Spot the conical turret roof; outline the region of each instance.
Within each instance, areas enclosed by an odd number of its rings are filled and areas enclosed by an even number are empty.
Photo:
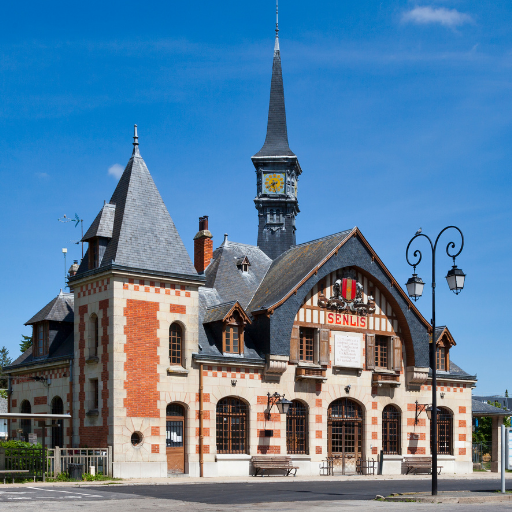
[[[266,138],[263,147],[254,157],[264,157],[287,156],[293,157],[296,155],[289,149],[287,130],[283,81],[279,42],[279,38],[276,33],[272,73],[270,97]]]

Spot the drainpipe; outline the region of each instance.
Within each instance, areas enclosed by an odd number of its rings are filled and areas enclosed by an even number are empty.
[[[204,471],[203,466],[204,462],[203,455],[203,365],[201,362],[199,369],[200,369],[199,384],[199,445],[200,467],[200,477],[204,477]]]

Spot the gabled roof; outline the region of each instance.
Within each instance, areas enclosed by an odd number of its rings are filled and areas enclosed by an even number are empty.
[[[276,34],[273,64],[268,118],[266,139],[262,148],[253,158],[282,156],[295,157],[295,154],[290,150],[288,141],[286,117],[283,80],[282,73],[279,43],[279,39]]]
[[[222,302],[237,300],[245,309],[254,295],[270,266],[272,261],[262,250],[255,246],[237,243],[225,240],[221,246],[214,251],[212,260],[205,271],[206,287],[215,288],[220,297]],[[247,272],[242,272],[237,265],[240,258],[246,258],[251,262]]]
[[[115,216],[115,211],[116,207],[115,204],[106,203],[102,208],[82,239],[82,241],[87,241],[94,237],[99,237],[112,238],[112,234]]]
[[[283,299],[317,266],[343,241],[349,237],[353,230],[347,230],[292,247],[275,259],[248,307],[249,311],[253,312],[270,308]]]
[[[146,165],[139,152],[138,142],[135,142],[132,155],[110,200],[110,205],[116,205],[111,239],[107,245],[100,267],[106,267],[113,263],[120,267],[197,277],[198,275],[187,252],[179,234]],[[87,265],[88,258],[84,258],[74,280],[88,270]],[[102,219],[106,211],[104,207],[100,214]]]
[[[478,400],[472,399],[472,415],[480,417],[481,416],[503,416],[508,417],[512,416],[512,412],[506,409],[502,409],[489,404]]]
[[[74,323],[74,295],[70,293],[63,293],[61,290],[58,296],[53,299],[43,308],[24,324],[27,325],[31,325],[43,321],[50,321],[67,322]]]
[[[448,328],[445,326],[439,326],[435,328],[435,334],[436,344],[437,344],[441,341],[443,337],[447,337],[446,338],[450,347],[456,345],[456,343]]]
[[[208,307],[205,312],[203,323],[210,323],[220,321],[225,321],[231,315],[234,310],[237,310],[245,322],[250,324],[251,322],[249,318],[243,309],[238,301],[231,301],[226,303],[218,304]]]

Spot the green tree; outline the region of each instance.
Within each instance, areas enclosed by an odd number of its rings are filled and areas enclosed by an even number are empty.
[[[0,388],[7,388],[8,383],[7,378],[4,374],[2,369],[10,364],[11,364],[12,360],[9,356],[9,354],[8,350],[5,346],[0,349]]]
[[[509,398],[507,397],[509,397],[508,390],[507,388],[505,392],[505,397]]]
[[[473,434],[473,443],[481,443],[490,446],[492,441],[492,417],[480,417],[478,427]],[[507,427],[511,426],[511,418],[504,418],[503,424]],[[498,408],[503,408],[499,402],[494,402],[488,401],[488,404],[492,405]]]
[[[32,346],[32,336],[28,336],[22,335],[22,339],[20,343],[20,349],[22,354],[29,348]]]

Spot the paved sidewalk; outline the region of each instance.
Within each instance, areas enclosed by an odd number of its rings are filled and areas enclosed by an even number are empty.
[[[334,481],[342,482],[357,481],[391,481],[395,480],[408,481],[431,481],[431,475],[381,475],[369,476],[365,475],[335,476],[303,476],[297,475],[296,477],[272,476],[262,476],[256,477],[252,476],[230,477],[207,477],[203,478],[182,476],[178,477],[156,478],[142,478],[121,480],[80,482],[60,482],[48,481],[44,483],[40,481],[36,482],[37,486],[53,486],[72,487],[86,485],[86,486],[123,485],[183,485],[229,483],[249,483],[253,484],[275,482],[312,482],[317,481],[321,482]],[[500,474],[487,472],[475,472],[470,474],[464,474],[440,475],[437,480],[496,480],[496,488],[500,488]],[[35,485],[31,482],[26,484],[14,483],[0,484],[0,488],[17,487],[24,485]],[[512,480],[512,473],[506,474],[507,481]]]
[[[512,502],[512,494],[508,492],[504,494],[500,492],[474,492],[462,491],[456,492],[451,491],[447,492],[440,492],[435,497],[428,493],[407,493],[385,497],[383,501],[388,502],[394,502],[439,503],[478,504],[489,503]]]

